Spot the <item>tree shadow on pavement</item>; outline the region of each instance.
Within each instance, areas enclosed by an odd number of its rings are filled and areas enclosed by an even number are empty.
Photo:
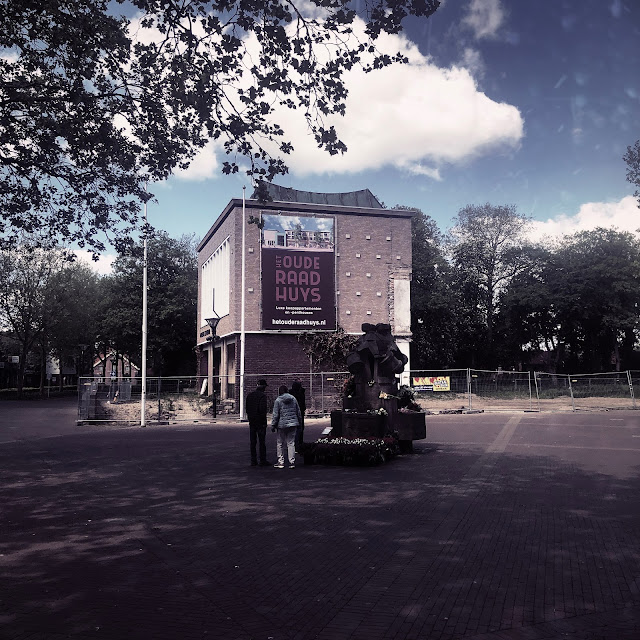
[[[552,456],[516,454],[486,455],[481,448],[419,443],[415,452],[376,468],[301,466],[295,469],[249,468],[246,428],[219,426],[215,428],[116,431],[5,445],[0,450],[0,585],[0,638],[64,638],[330,638],[457,638],[590,618],[586,629],[597,629],[597,614],[623,620],[615,638],[637,630],[637,612],[640,569],[637,499],[640,489],[638,475],[623,478],[591,472]]]

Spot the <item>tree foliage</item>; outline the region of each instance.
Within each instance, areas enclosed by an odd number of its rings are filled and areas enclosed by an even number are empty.
[[[475,335],[486,348],[485,361],[489,361],[493,352],[493,332],[500,294],[513,278],[527,266],[523,246],[523,237],[529,218],[519,213],[513,205],[496,206],[488,203],[480,206],[470,205],[460,210],[455,220],[451,234],[452,260],[457,272],[458,286],[462,293],[462,299],[471,305],[467,307],[467,314],[471,322],[477,325],[479,313],[483,324],[483,336]]]
[[[632,234],[611,229],[599,228],[574,234],[547,248],[529,248],[529,266],[515,277],[501,294],[495,342],[499,362],[512,364],[524,364],[536,354],[547,354],[547,365],[556,369],[575,372],[604,371],[632,365],[640,317],[640,240]]]
[[[27,358],[30,352],[42,334],[46,316],[46,306],[45,301],[47,288],[53,272],[60,268],[62,261],[61,256],[55,252],[36,249],[23,245],[13,250],[3,250],[0,254],[0,325],[11,333],[20,346],[18,384],[18,397],[21,396]]]
[[[522,258],[528,266],[512,278],[508,285],[500,294],[499,309],[496,321],[495,349],[498,363],[509,367],[525,362],[528,356],[533,356],[542,349],[550,353],[555,352],[558,347],[557,327],[559,320],[556,315],[549,278],[553,253],[550,248],[529,246],[523,248]]]
[[[306,354],[311,358],[313,368],[317,371],[330,371],[337,372],[346,370],[346,357],[353,348],[357,340],[357,336],[347,334],[340,325],[335,332],[329,331],[304,332],[298,335],[298,340]]]
[[[63,252],[55,248],[44,249],[31,246],[24,242],[14,249],[0,251],[0,328],[5,330],[20,344],[20,357],[17,395],[21,394],[27,360],[35,349],[38,354],[38,359],[41,363],[41,380],[43,380],[47,357],[52,355],[61,360],[67,355],[77,355],[81,344],[92,345],[95,339],[95,323],[94,314],[96,307],[98,278],[89,267],[69,260]]]
[[[459,338],[457,316],[457,311],[460,306],[458,296],[451,284],[451,269],[445,257],[443,249],[443,238],[435,222],[431,217],[416,209],[416,213],[412,219],[412,250],[413,264],[411,288],[411,319],[413,336],[411,345],[412,365],[414,369],[426,368],[436,363],[442,367],[449,366],[454,360]],[[404,208],[396,205],[395,209]]]
[[[65,261],[62,269],[53,273],[49,281],[45,295],[45,301],[47,312],[47,320],[44,327],[42,341],[44,349],[56,358],[62,367],[67,357],[73,357],[78,364],[77,371],[79,375],[88,375],[89,362],[92,358],[96,341],[97,324],[100,299],[100,278],[92,268],[82,263]],[[62,386],[62,375],[58,381]]]
[[[418,211],[413,220],[413,275],[411,293],[412,333],[412,369],[431,369],[465,367],[518,369],[528,367],[554,371],[589,372],[638,367],[640,354],[636,349],[640,335],[640,237],[636,234],[600,228],[575,234],[545,245],[532,245],[525,234],[527,219],[512,208],[485,205],[481,207],[465,207],[455,220],[456,224],[445,246],[433,220]]]
[[[194,239],[191,235],[172,240],[164,231],[153,235],[148,242],[148,356],[154,375],[193,375],[195,367],[195,357],[193,351],[193,342],[197,311],[197,263]],[[118,353],[127,355],[135,362],[141,362],[142,324],[143,247],[137,244],[131,251],[115,260],[113,275],[103,278],[100,311],[100,339],[103,352],[114,348]]]
[[[273,115],[276,108],[301,109],[317,145],[332,154],[346,151],[335,129],[325,123],[327,115],[344,114],[347,92],[344,73],[358,65],[368,72],[405,59],[376,50],[376,40],[383,34],[400,32],[405,16],[429,16],[438,8],[439,0],[364,0],[355,11],[349,0],[264,0],[214,0],[207,2],[183,2],[179,0],[132,0],[128,5],[103,0],[7,0],[0,5],[0,133],[0,207],[3,211],[0,232],[6,242],[16,242],[18,233],[42,229],[68,243],[75,241],[99,251],[104,247],[101,234],[123,243],[137,223],[139,204],[147,199],[144,182],[164,179],[177,168],[183,168],[208,141],[215,140],[231,156],[222,168],[225,173],[238,172],[241,162],[249,163],[248,174],[259,181],[287,171],[282,159],[293,147]],[[133,18],[120,14],[126,10],[137,13]]]
[[[634,195],[638,198],[639,205],[640,207],[640,140],[637,140],[633,146],[629,146],[625,155],[623,158],[627,165],[627,172],[626,176],[628,181],[636,187],[636,191]]]
[[[613,363],[620,365],[620,347],[628,361],[629,355],[629,341],[633,347],[639,322],[638,310],[640,306],[640,242],[631,233],[599,228],[592,231],[580,232],[564,240],[555,252],[547,277],[557,328],[558,339],[564,346],[568,366],[574,370],[581,369],[589,371],[610,370]]]

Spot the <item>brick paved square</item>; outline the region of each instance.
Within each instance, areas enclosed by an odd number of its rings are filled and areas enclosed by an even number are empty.
[[[290,473],[249,466],[247,425],[235,422],[139,428],[75,427],[66,423],[70,416],[52,407],[49,424],[41,411],[29,427],[29,408],[21,407],[18,417],[2,406],[4,420],[0,428],[0,639],[48,638],[184,638],[334,640],[464,638],[479,640],[570,637],[632,640],[640,637],[640,520],[636,502],[640,491],[640,416],[632,412],[581,414],[550,414],[458,415],[428,417],[428,441],[417,443],[415,452],[373,469],[297,465]],[[325,422],[309,420],[308,437],[318,436]]]

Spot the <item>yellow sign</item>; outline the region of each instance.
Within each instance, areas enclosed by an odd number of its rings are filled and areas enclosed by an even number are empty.
[[[450,391],[450,376],[442,376],[428,377],[412,377],[412,386],[417,391],[432,391],[436,392],[445,391]]]

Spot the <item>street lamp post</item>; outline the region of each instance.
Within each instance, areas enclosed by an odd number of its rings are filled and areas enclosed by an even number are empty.
[[[145,223],[143,245],[143,305],[142,328],[141,383],[141,414],[140,427],[146,427],[146,393],[147,371],[146,354],[147,356],[147,309],[148,303],[147,296],[148,282],[147,259],[147,202],[145,198],[144,207],[144,221]],[[147,191],[147,187],[145,183],[145,192]]]

